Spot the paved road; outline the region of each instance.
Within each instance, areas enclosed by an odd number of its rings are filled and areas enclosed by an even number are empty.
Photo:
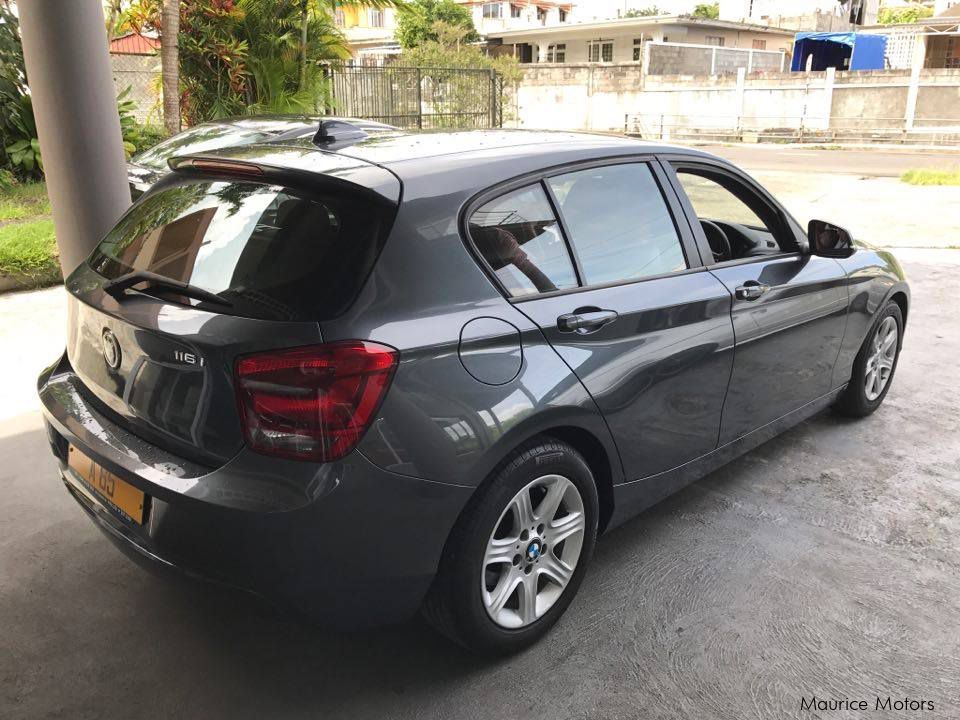
[[[837,150],[823,150],[800,146],[751,145],[707,145],[699,147],[704,150],[721,156],[751,171],[766,170],[776,170],[824,173],[850,174],[868,177],[898,177],[907,170],[918,168],[938,168],[947,169],[960,167],[960,151],[892,151],[845,149]]]
[[[705,479],[602,539],[580,595],[553,633],[533,649],[511,659],[488,663],[467,656],[417,624],[363,635],[339,636],[322,633],[236,595],[204,587],[171,585],[131,565],[95,530],[58,483],[36,411],[0,421],[0,717],[4,720],[50,718],[473,718],[698,718],[814,717],[800,708],[801,697],[900,698],[934,701],[931,717],[960,717],[960,400],[960,322],[956,313],[960,251],[907,251],[902,253],[916,293],[901,364],[885,406],[871,418],[856,422],[822,414]],[[0,316],[0,346],[12,347],[6,319]],[[37,305],[55,308],[59,291],[47,291]],[[864,717],[920,717],[920,713],[868,713]],[[35,368],[7,368],[23,383]]]

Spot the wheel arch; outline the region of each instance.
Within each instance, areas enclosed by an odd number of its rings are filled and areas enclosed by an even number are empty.
[[[592,433],[580,427],[574,426],[558,426],[540,433],[542,437],[553,438],[569,445],[580,453],[586,461],[593,475],[597,490],[599,504],[598,535],[603,533],[612,517],[615,505],[613,487],[614,478],[612,461],[602,442]]]
[[[908,312],[909,301],[906,292],[901,289],[894,291],[890,298],[890,300],[896,303],[900,309],[904,328],[906,327]]]

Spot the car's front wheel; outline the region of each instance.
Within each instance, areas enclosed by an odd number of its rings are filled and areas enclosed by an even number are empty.
[[[850,383],[838,399],[835,407],[840,413],[853,417],[864,417],[875,411],[883,401],[892,383],[902,344],[903,322],[901,308],[891,300],[879,313],[856,358]]]
[[[555,623],[574,597],[593,552],[597,532],[598,504],[595,481],[586,462],[576,450],[562,442],[543,440],[517,452],[480,492],[449,538],[438,574],[424,609],[427,619],[441,632],[470,649],[484,653],[502,654],[516,651],[536,641]]]

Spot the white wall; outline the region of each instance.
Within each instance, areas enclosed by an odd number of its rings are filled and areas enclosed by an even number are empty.
[[[534,47],[533,56],[535,62],[546,62],[548,44],[563,42],[566,46],[566,63],[588,63],[588,47],[591,40],[609,40],[613,42],[613,63],[625,63],[633,61],[634,40],[640,38],[661,42],[675,42],[695,44],[710,44],[707,36],[719,36],[724,38],[724,48],[752,49],[754,39],[765,42],[765,50],[791,52],[793,43],[792,36],[680,25],[649,25],[641,28],[585,31],[574,26],[567,32],[554,32],[548,36],[532,34],[510,37],[509,43],[529,43]]]
[[[691,14],[697,4],[705,0],[582,0],[574,5],[572,16],[577,21],[584,21],[610,19],[623,17],[628,10],[641,10],[655,6],[665,15],[672,15]]]
[[[511,15],[511,1],[502,1],[497,3],[500,7],[500,18],[487,18],[483,16],[483,6],[494,2],[478,4],[471,7],[471,11],[475,27],[481,35],[530,27],[561,25],[559,7],[548,7],[544,20],[539,20],[537,16],[537,6],[531,3],[523,6],[521,10],[521,17],[515,19]],[[572,16],[568,14],[568,21],[572,20]]]
[[[758,22],[763,17],[794,16],[818,13],[833,13],[839,10],[839,3],[835,0],[720,0],[720,19],[734,21],[751,21]]]
[[[764,22],[764,18],[793,17],[819,14],[834,15],[846,18],[850,7],[842,7],[837,0],[719,0],[720,19],[739,22]],[[865,24],[874,23],[881,0],[863,0],[866,6],[865,17]],[[956,2],[960,0],[940,0]]]
[[[631,130],[658,134],[661,121],[667,134],[673,126],[681,128],[754,129],[798,128],[845,131],[861,129],[910,127],[906,119],[910,102],[909,85],[918,82],[920,100],[916,107],[916,128],[960,127],[960,106],[955,102],[960,89],[960,70],[923,70],[915,80],[908,71],[863,72],[773,73],[747,76],[646,76],[639,65],[525,65],[524,76],[513,93],[510,115],[516,119],[510,124],[526,128],[622,131],[630,114]]]

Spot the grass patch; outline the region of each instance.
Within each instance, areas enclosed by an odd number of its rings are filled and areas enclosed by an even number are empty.
[[[901,175],[901,181],[908,184],[924,186],[943,185],[960,186],[960,168],[951,170],[923,169],[912,169],[907,171]]]
[[[60,281],[61,277],[53,224],[51,219],[41,219],[34,221],[11,224],[0,228],[0,275],[5,275],[19,277],[36,286]]]
[[[0,221],[20,219],[40,215],[46,215],[50,213],[50,206],[46,191],[45,183],[39,182],[16,185],[0,193]]]

